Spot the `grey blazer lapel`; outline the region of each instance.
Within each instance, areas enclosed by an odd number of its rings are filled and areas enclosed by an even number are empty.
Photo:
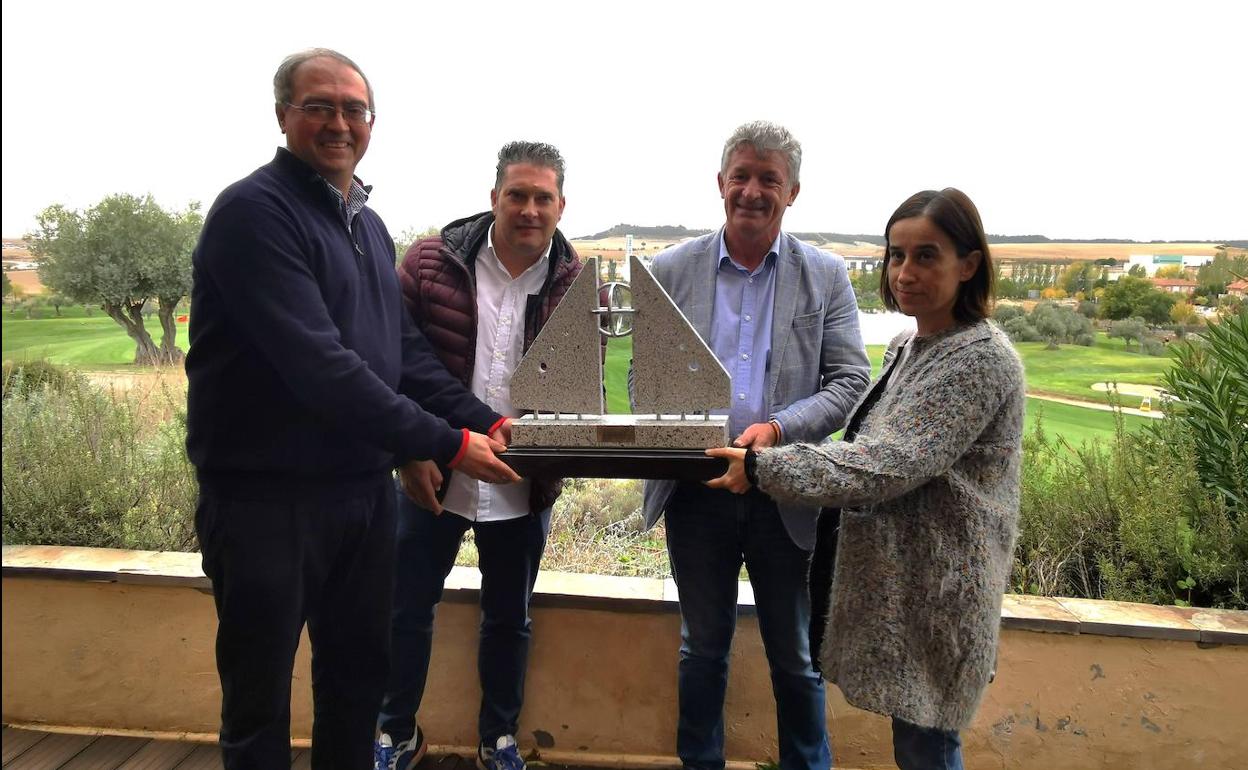
[[[703,251],[694,255],[689,266],[689,278],[694,281],[691,296],[693,300],[686,314],[692,326],[708,345],[711,338],[711,327],[715,296],[716,278],[718,270],[719,246],[722,236],[722,227],[719,233],[708,240]]]
[[[767,381],[768,406],[774,402],[777,385],[777,376],[780,370],[779,362],[784,360],[783,354],[791,336],[792,323],[796,312],[798,291],[802,267],[801,253],[793,241],[793,237],[786,234],[782,240],[782,253],[777,255],[775,292],[773,308],[770,363]]]

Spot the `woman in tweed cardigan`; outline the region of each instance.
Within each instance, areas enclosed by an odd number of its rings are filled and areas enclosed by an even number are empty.
[[[856,406],[843,441],[775,447],[756,454],[742,449],[712,449],[707,453],[730,459],[729,473],[708,485],[743,492],[753,484],[774,498],[842,507],[837,544],[829,544],[824,526],[815,553],[836,548],[826,633],[820,652],[821,669],[853,705],[893,717],[895,758],[902,769],[962,767],[958,731],[969,724],[994,668],[1002,596],[1010,573],[1018,512],[1024,385],[1022,366],[1007,337],[986,319],[993,272],[983,227],[973,203],[958,190],[920,192],[903,203],[888,222],[881,294],[887,307],[916,317],[917,331],[894,338],[885,356],[883,373]]]

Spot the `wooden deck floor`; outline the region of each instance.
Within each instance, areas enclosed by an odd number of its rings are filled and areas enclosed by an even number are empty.
[[[216,745],[182,741],[106,735],[85,735],[58,733],[10,727],[5,725],[2,738],[2,767],[6,770],[150,770],[220,770],[223,766],[219,749]],[[419,764],[420,770],[476,770],[474,762],[469,758],[449,754],[440,756],[428,755]],[[293,749],[290,766],[298,770],[311,770],[310,749]],[[545,764],[548,770],[590,770],[585,768]]]
[[[223,767],[219,748],[214,745],[133,737],[80,735],[37,731],[4,726],[2,740],[3,768],[17,770],[173,770],[216,770]],[[310,768],[310,751],[296,749],[292,754],[292,768]]]

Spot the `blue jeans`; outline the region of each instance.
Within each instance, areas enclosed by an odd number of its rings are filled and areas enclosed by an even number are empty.
[[[808,634],[810,605],[806,582],[811,554],[791,541],[773,501],[753,489],[744,496],[682,482],[674,492],[666,511],[667,542],[673,573],[681,599],[682,639],[678,672],[679,710],[676,750],[685,768],[720,770],[725,766],[723,709],[728,678],[728,660],[736,624],[738,575],[743,562],[747,568],[754,593],[760,631],[768,660],[776,706],[781,770],[826,770],[833,763],[826,733],[824,688],[811,663]]]
[[[391,628],[391,666],[389,682],[378,720],[379,731],[390,734],[397,742],[413,735],[416,715],[423,697],[430,663],[435,612],[465,532],[472,527],[482,573],[480,642],[478,656],[478,670],[482,692],[478,726],[481,740],[491,747],[501,735],[516,735],[521,710],[531,631],[528,608],[545,543],[544,516],[535,514],[504,521],[476,523],[448,511],[437,515],[413,503],[399,491],[397,554]]]
[[[900,770],[963,770],[960,738],[958,732],[921,727],[894,717],[892,721],[893,727],[893,739],[895,760]]]

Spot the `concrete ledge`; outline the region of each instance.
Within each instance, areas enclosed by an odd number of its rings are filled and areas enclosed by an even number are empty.
[[[1248,678],[1248,613],[1006,595],[996,679],[987,689],[973,724],[962,732],[967,765],[1029,770],[1079,766],[1088,770],[1242,768],[1248,737],[1239,726],[1243,684]],[[5,546],[3,554],[3,718],[5,723],[113,733],[212,735],[219,725],[220,694],[213,657],[216,625],[213,601],[196,554],[130,552],[99,549]],[[680,623],[672,581],[542,573],[533,610],[533,638],[519,738],[524,753],[575,766],[675,767],[676,686]],[[455,569],[435,626],[433,659],[421,722],[433,743],[449,751],[476,743],[479,574],[473,569]],[[724,743],[731,767],[743,769],[778,757],[771,678],[747,584],[742,586],[740,623],[731,649]],[[827,685],[827,719],[838,766],[877,770],[893,767],[889,720],[851,707],[835,685]],[[297,653],[292,681],[292,735],[306,741],[311,723],[310,655],[306,639]]]
[[[1248,612],[1227,610],[1150,605],[1085,599],[1006,594],[1002,602],[1002,628],[1046,633],[1079,634],[1200,642],[1206,644],[1248,644]],[[210,592],[212,586],[202,572],[199,554],[51,546],[3,546],[3,576],[187,587]],[[541,571],[538,577],[533,603],[535,607],[599,610],[618,612],[679,612],[678,597],[673,580]],[[475,604],[479,601],[480,573],[475,568],[454,567],[446,583],[444,601]],[[739,610],[746,615],[754,614],[754,599],[750,585],[743,581],[739,587]]]
[[[180,587],[188,587],[211,592],[211,583],[203,573],[200,555],[196,553],[160,552],[63,546],[3,545],[3,577],[28,577]]]

